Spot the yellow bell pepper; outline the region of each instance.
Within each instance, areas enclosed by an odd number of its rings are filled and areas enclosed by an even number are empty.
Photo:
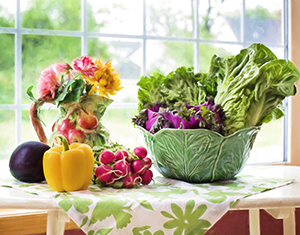
[[[86,144],[78,143],[73,143],[69,146],[67,139],[62,136],[58,136],[61,139],[62,145],[52,147],[44,153],[43,160],[43,166],[45,178],[50,187],[56,191],[61,192],[65,191],[67,192],[79,190],[83,190],[87,189],[91,181],[93,175],[94,167],[94,158],[92,150],[90,146]]]

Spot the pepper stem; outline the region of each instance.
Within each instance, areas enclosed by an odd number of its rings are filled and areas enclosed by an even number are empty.
[[[60,140],[63,147],[63,152],[70,150],[69,149],[69,144],[67,139],[62,135],[57,135],[57,136]]]

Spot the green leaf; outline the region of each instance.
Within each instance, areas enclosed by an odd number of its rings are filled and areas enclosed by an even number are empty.
[[[93,201],[92,199],[84,198],[75,198],[73,202],[74,207],[78,212],[83,214],[88,212],[89,210],[89,206],[92,205]]]
[[[204,198],[208,201],[212,202],[213,203],[220,203],[224,202],[227,198],[227,196],[247,196],[247,194],[246,193],[232,192],[225,191],[221,190],[217,190],[213,191],[210,191],[206,193],[203,194]]]
[[[71,200],[66,198],[66,199],[61,200],[58,204],[59,204],[59,205],[65,212],[69,211],[72,206],[73,205]]]
[[[197,222],[200,217],[207,211],[207,206],[206,204],[202,204],[200,205],[191,213],[192,214],[187,216],[189,223],[191,223],[193,225],[197,224],[199,222]]]
[[[292,62],[278,59],[271,50],[262,44],[253,44],[249,47],[242,50],[238,55],[219,60],[219,64],[213,61],[211,67],[219,66],[218,74],[221,70],[222,77],[218,80],[217,89],[218,91],[215,97],[215,103],[221,105],[225,113],[226,119],[224,123],[226,130],[226,135],[230,135],[240,129],[253,126],[259,126],[272,120],[282,117],[283,113],[283,109],[278,109],[278,105],[282,102],[285,97],[295,95],[296,91],[295,83],[299,80],[300,73]]]
[[[146,200],[137,200],[140,204],[141,205],[145,208],[149,210],[155,211],[154,210],[152,206],[151,203],[150,203]]]
[[[159,230],[155,232],[154,231],[153,235],[164,235],[164,232],[161,230]]]
[[[182,227],[177,227],[175,230],[173,235],[182,235],[182,234],[184,230],[184,228]]]
[[[65,102],[65,97],[66,97],[69,91],[70,86],[74,83],[75,83],[76,80],[72,79],[69,79],[63,90],[57,94],[59,95],[55,98],[55,102],[57,102],[59,104],[63,102],[64,100]]]
[[[185,217],[190,217],[194,208],[195,204],[195,201],[193,200],[189,200],[186,205],[185,213]]]
[[[34,102],[39,103],[39,102],[34,96],[32,92],[33,86],[31,86],[27,89],[26,94],[29,100],[33,101]]]
[[[183,216],[183,212],[181,208],[176,204],[175,203],[171,203],[171,208],[176,217],[182,220]]]
[[[112,215],[116,221],[116,225],[117,229],[125,227],[131,222],[132,215],[129,213],[124,211],[124,210],[131,211],[131,206],[125,206],[128,202],[128,200],[116,200],[112,197],[106,196],[101,196],[101,200],[98,201],[92,213],[91,219],[90,220],[90,224],[95,224],[98,220],[101,221],[108,217]]]
[[[94,230],[90,230],[87,235],[94,235],[95,234]]]
[[[81,224],[80,227],[81,229],[88,221],[88,216],[85,216],[87,217],[83,217],[85,218],[83,219]]]
[[[169,212],[165,211],[161,211],[161,214],[166,217],[169,218],[174,218],[174,216],[172,216]]]
[[[110,228],[106,229],[101,229],[96,232],[95,235],[105,235],[109,234],[112,230],[114,228]]]
[[[174,220],[166,221],[168,222],[164,223],[163,227],[167,229],[172,229],[178,227],[178,222],[175,218]]]
[[[152,227],[150,226],[146,226],[148,225],[141,227],[137,227],[133,228],[132,233],[133,231],[133,235],[142,235],[142,233],[141,232],[150,228]]]

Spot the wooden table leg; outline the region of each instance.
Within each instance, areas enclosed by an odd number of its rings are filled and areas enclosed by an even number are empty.
[[[270,209],[266,209],[264,210],[270,214],[270,215],[276,219],[283,219],[283,223],[284,235],[296,235],[296,231],[295,226],[296,226],[295,221],[295,208],[291,207],[292,208],[284,208]]]
[[[65,223],[70,221],[70,220],[68,216],[64,211],[60,209],[55,209],[57,210],[48,210],[47,221],[47,235],[63,235],[64,233],[65,227]]]
[[[249,227],[250,235],[260,235],[260,218],[259,209],[249,209]]]

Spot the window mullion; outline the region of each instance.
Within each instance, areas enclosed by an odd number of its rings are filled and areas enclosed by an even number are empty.
[[[199,70],[199,62],[200,58],[199,51],[199,42],[200,44],[199,37],[199,4],[199,0],[195,0],[194,7],[194,36],[196,39],[196,41],[194,45],[194,68],[197,73]]]
[[[16,144],[18,145],[21,143],[22,139],[22,131],[21,133],[22,127],[22,45],[21,24],[21,18],[20,1],[22,0],[16,0],[16,15],[15,26],[16,30],[15,37],[15,102],[16,106],[15,115],[16,121],[15,119],[16,129]]]
[[[291,100],[290,99],[286,99],[285,98],[284,103],[285,114],[283,122],[283,162],[287,162],[291,160],[290,157],[291,152],[289,146],[290,140],[290,136],[291,132],[290,131],[290,114],[291,116],[290,104]],[[289,20],[288,15],[289,17],[289,11],[288,0],[283,0],[283,15],[282,13],[283,28],[282,33],[283,31],[283,38],[282,38],[284,46],[284,57],[287,61],[289,58],[289,49],[288,44],[289,46]]]
[[[88,41],[87,37],[88,33],[88,26],[87,5],[87,0],[81,0],[81,29],[82,33],[81,42],[81,54],[83,55],[87,55],[88,53]]]
[[[143,56],[142,73],[144,75],[146,75],[146,42],[147,44],[146,37],[146,0],[143,0],[143,54],[142,52]]]
[[[246,16],[246,5],[245,0],[242,0],[241,18],[241,37],[240,39],[243,46],[244,48],[245,46],[245,32]]]

